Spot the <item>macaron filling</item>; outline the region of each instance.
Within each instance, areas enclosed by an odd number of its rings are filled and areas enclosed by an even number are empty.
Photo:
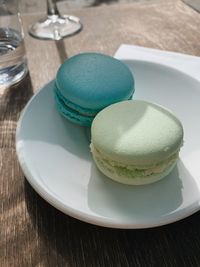
[[[78,124],[86,126],[90,126],[94,118],[94,116],[90,116],[82,115],[77,111],[65,105],[61,98],[55,93],[55,96],[56,106],[61,115],[66,118],[70,121],[72,122],[76,121]]]
[[[137,178],[147,178],[152,175],[155,175],[163,173],[176,163],[177,160],[179,156],[179,150],[172,154],[171,156],[164,160],[149,166],[141,166],[131,165],[133,164],[128,165],[112,160],[105,155],[105,154],[101,152],[91,144],[90,147],[95,160],[100,166],[108,172],[115,175],[124,177],[125,176],[132,179]]]
[[[92,122],[92,121],[96,115],[101,109],[95,109],[97,110],[86,108],[84,108],[76,104],[75,104],[63,97],[56,85],[56,83],[55,82],[54,88],[54,92],[56,103],[56,105],[60,113],[65,117],[72,121],[75,119],[80,122],[81,125],[82,123],[86,126],[90,126]],[[132,93],[130,97],[128,100],[131,100],[132,98]]]
[[[103,106],[101,109],[94,109],[84,108],[76,104],[75,104],[64,97],[62,95],[56,85],[55,83],[54,88],[54,92],[57,100],[62,102],[63,105],[67,107],[65,108],[69,108],[80,113],[81,114],[86,116],[93,117],[101,110],[102,110]],[[131,94],[127,100],[131,100],[133,94]]]
[[[63,103],[61,104],[67,108],[69,108],[74,111],[85,116],[93,117],[100,111],[99,109],[95,110],[94,109],[84,108],[76,104],[75,104],[63,97],[56,85],[55,83],[54,90],[55,96],[57,101],[59,101]]]

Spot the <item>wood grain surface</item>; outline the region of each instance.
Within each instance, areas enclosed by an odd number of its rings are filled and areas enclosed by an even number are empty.
[[[141,267],[172,267],[176,266],[189,267],[200,267],[200,211],[193,215],[179,222],[153,229],[137,230],[123,230],[109,229],[84,223],[61,213],[46,202],[33,190],[26,180],[21,170],[16,156],[15,145],[15,134],[17,122],[21,111],[32,94],[55,77],[57,69],[64,59],[80,52],[89,51],[97,51],[113,55],[121,43],[134,44],[196,55],[200,55],[200,15],[178,0],[169,0],[151,4],[133,4],[77,10],[74,14],[80,17],[84,25],[83,31],[75,36],[66,39],[60,42],[46,41],[40,41],[27,36],[27,28],[30,23],[38,19],[40,15],[36,14],[22,17],[25,31],[25,39],[30,73],[18,84],[0,92],[0,267],[7,267],[13,266],[20,267],[38,266],[85,267],[130,267],[134,266]]]

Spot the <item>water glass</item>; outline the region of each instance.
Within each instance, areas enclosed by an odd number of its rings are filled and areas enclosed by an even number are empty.
[[[18,5],[17,0],[0,0],[0,89],[3,87],[8,86],[19,81],[26,75],[27,71],[27,62],[24,44],[24,36],[22,28],[21,20],[20,15],[18,11]]]

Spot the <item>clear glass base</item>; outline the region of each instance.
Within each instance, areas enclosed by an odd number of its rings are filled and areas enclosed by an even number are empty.
[[[29,34],[33,37],[40,39],[60,40],[64,38],[65,37],[73,35],[77,33],[82,29],[82,25],[79,19],[79,18],[69,15],[65,15],[61,16],[57,15],[51,15],[44,19],[31,25],[29,29]]]
[[[24,61],[21,63],[17,65],[8,67],[0,70],[0,90],[3,88],[10,86],[18,82],[23,79],[26,74],[27,74],[28,71],[27,62],[25,58]]]

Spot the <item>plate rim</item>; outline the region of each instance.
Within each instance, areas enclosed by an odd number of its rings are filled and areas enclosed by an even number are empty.
[[[44,183],[42,184],[39,179],[35,179],[26,161],[22,147],[19,138],[23,120],[26,113],[35,98],[37,98],[42,91],[53,85],[55,78],[36,91],[36,92],[30,99],[22,111],[19,118],[16,129],[15,141],[16,147],[16,151],[18,160],[26,179],[38,194],[46,201],[55,208],[67,215],[82,221],[88,223],[99,226],[111,228],[124,229],[141,229],[158,227],[176,222],[188,217],[193,214],[200,210],[200,198],[196,205],[191,205],[176,212],[169,214],[163,220],[163,217],[159,220],[150,223],[144,224],[129,223],[125,224],[123,223],[117,222],[113,219],[106,217],[85,213],[87,212],[80,211],[64,203],[50,190],[46,187]],[[190,75],[189,74],[178,69],[164,64],[151,61],[128,59],[119,59],[125,62],[135,62],[151,64],[164,67],[168,69],[176,71],[191,78],[200,83],[200,81]]]

